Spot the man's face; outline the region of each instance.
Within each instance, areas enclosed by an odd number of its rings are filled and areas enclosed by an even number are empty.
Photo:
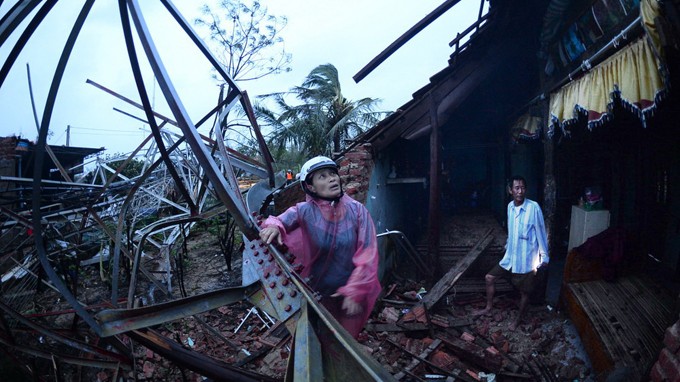
[[[517,206],[522,205],[525,199],[526,187],[523,181],[519,180],[513,180],[513,183],[509,191],[512,196],[515,205]]]
[[[340,196],[342,192],[339,175],[332,169],[324,168],[313,172],[310,181],[308,184],[309,190],[321,197],[328,198],[335,198]]]

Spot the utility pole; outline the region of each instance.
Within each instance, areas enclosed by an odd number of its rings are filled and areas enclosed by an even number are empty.
[[[66,138],[66,147],[69,147],[70,145],[70,125],[67,125]]]

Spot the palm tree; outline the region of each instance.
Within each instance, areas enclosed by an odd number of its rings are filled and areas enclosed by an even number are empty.
[[[355,101],[349,100],[342,95],[337,69],[331,64],[324,64],[313,69],[300,86],[292,88],[289,93],[277,93],[263,96],[272,100],[281,112],[278,114],[260,105],[255,109],[261,121],[271,127],[270,141],[275,151],[280,153],[284,150],[297,150],[307,158],[316,155],[336,156],[345,146],[345,142],[353,138],[382,119],[386,113],[373,110],[380,100],[365,98]],[[286,102],[285,95],[293,94],[301,104],[292,106]]]

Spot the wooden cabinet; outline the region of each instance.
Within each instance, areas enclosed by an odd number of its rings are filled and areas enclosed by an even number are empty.
[[[589,211],[579,206],[572,206],[570,229],[569,238],[568,251],[583,244],[587,239],[603,231],[609,227],[610,219],[610,214],[608,210],[593,210]]]

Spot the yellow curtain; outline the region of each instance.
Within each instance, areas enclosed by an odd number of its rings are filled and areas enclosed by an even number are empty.
[[[618,90],[622,100],[633,108],[642,119],[646,109],[653,107],[657,96],[664,88],[662,78],[659,72],[659,64],[648,39],[644,37],[618,52],[580,78],[568,84],[550,96],[550,111],[553,122],[557,122],[563,125],[575,119],[577,110],[588,112],[588,124],[591,126],[606,117],[611,99],[610,94]]]
[[[638,40],[613,55],[577,80],[573,81],[550,95],[550,110],[552,122],[563,127],[574,121],[578,112],[588,113],[588,126],[591,127],[606,118],[612,101],[611,95],[616,92],[623,102],[633,110],[645,124],[646,112],[653,108],[658,96],[665,90],[658,59],[658,34],[655,29],[653,20],[659,13],[658,2],[654,0],[642,0],[641,5],[641,15],[647,34]]]
[[[540,135],[542,123],[542,118],[532,115],[529,111],[518,118],[516,122],[512,125],[511,132],[512,139],[516,142],[521,140],[534,139],[538,139]]]

